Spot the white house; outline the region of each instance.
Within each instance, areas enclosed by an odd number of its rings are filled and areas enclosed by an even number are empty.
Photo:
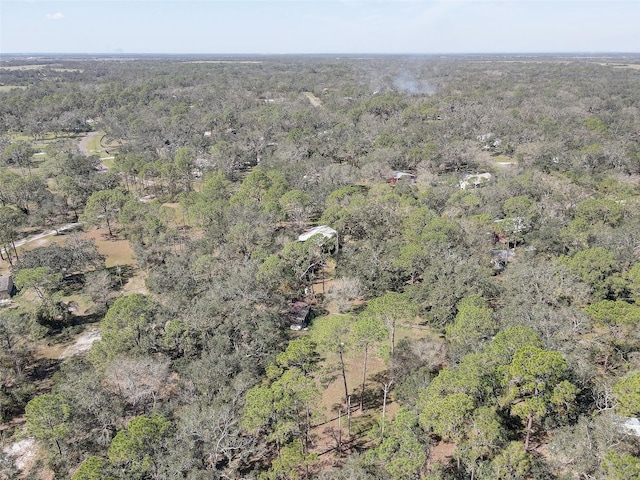
[[[492,177],[491,173],[485,172],[487,173],[475,174],[467,174],[460,180],[459,185],[462,190],[466,190],[470,186],[476,188],[482,186],[491,181]]]
[[[13,282],[11,276],[4,276],[0,275],[0,301],[9,301],[14,292],[14,287]]]
[[[640,419],[631,417],[622,418],[622,426],[624,431],[629,434],[635,436],[640,437]]]
[[[303,242],[314,236],[319,234],[328,239],[332,238],[337,236],[337,231],[326,225],[321,225],[314,228],[302,234],[298,237],[298,241]]]
[[[322,235],[326,239],[336,238],[336,245],[335,250],[337,253],[339,246],[338,235],[337,231],[330,227],[325,225],[321,225],[314,228],[298,236],[298,242],[303,242],[311,238],[316,235]]]

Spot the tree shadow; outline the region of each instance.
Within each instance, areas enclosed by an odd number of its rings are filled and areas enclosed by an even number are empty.
[[[365,385],[363,400],[364,409],[378,409],[382,408],[384,400],[384,385],[387,384],[391,381],[391,370],[385,370],[372,375]],[[392,391],[394,384],[391,384],[387,396],[387,402],[391,402],[390,393]],[[357,399],[360,400],[358,395]]]
[[[364,411],[375,409],[381,409],[383,402],[383,392],[382,385],[376,383],[374,384],[370,384],[368,383],[365,387],[364,393],[363,400]],[[359,403],[359,396],[358,401]]]
[[[80,316],[71,316],[64,325],[61,325],[56,328],[51,328],[47,334],[47,344],[54,346],[63,346],[73,340],[75,336],[80,334],[85,331],[86,326],[98,324],[105,314],[92,314],[94,313]]]
[[[61,283],[61,290],[64,295],[71,295],[80,291],[84,286],[86,281],[84,273],[76,273],[64,276]]]
[[[72,302],[68,303],[62,302],[58,305],[64,314],[54,317],[49,316],[43,313],[37,314],[36,322],[47,329],[47,337],[57,343],[66,341],[69,337],[81,332],[84,326],[100,322],[104,317],[106,311],[100,312],[91,312],[80,315],[75,315],[71,309]]]
[[[121,265],[116,265],[105,268],[109,273],[116,283],[115,290],[121,290],[124,286],[131,278],[135,277],[139,270],[139,268],[133,265],[129,264],[125,264]]]
[[[46,358],[37,358],[25,368],[25,374],[30,381],[41,383],[52,378],[54,374],[60,370],[61,360]],[[50,386],[42,384],[38,386],[38,390],[48,390]]]
[[[92,324],[100,322],[104,317],[105,312],[92,312],[90,313],[86,313],[83,315],[73,315],[70,320],[68,325],[74,327]]]
[[[361,303],[363,304],[359,304],[353,305],[350,311],[351,314],[356,315],[357,315],[366,309],[366,303]]]
[[[351,452],[360,452],[366,450],[370,444],[370,434],[373,430],[378,428],[377,419],[371,414],[365,413],[359,416],[352,417],[351,428],[351,436],[346,444]]]

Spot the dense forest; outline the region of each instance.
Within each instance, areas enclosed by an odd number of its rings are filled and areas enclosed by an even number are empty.
[[[0,312],[0,478],[53,479],[432,479],[640,479],[640,162],[640,56],[580,56],[495,56],[29,57],[0,58],[0,271],[7,286]]]

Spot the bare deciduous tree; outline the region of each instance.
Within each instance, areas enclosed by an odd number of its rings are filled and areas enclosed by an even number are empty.
[[[169,375],[169,359],[161,356],[157,357],[146,356],[137,358],[127,357],[118,357],[107,368],[105,374],[105,381],[112,392],[121,397],[135,409],[140,402],[146,402],[151,399],[151,409],[155,408],[157,400],[161,393],[161,389],[167,382]]]
[[[363,290],[362,283],[358,278],[348,277],[342,277],[335,280],[333,285],[330,288],[327,296],[330,303],[335,303],[341,314],[349,311],[353,308],[353,302],[361,297]]]

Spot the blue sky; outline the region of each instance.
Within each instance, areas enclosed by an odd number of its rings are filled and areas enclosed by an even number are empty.
[[[640,52],[640,0],[309,0],[176,0],[168,1],[146,0],[66,0],[0,0],[0,53],[283,53],[435,53]]]

